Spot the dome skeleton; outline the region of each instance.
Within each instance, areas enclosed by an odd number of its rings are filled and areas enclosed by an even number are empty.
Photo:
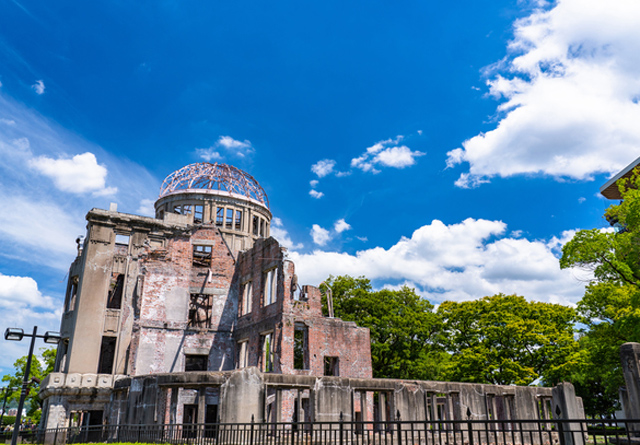
[[[225,164],[203,162],[188,165],[172,173],[165,178],[160,189],[159,198],[178,192],[193,190],[201,190],[224,191],[258,201],[268,208],[268,199],[265,191],[251,175],[235,167]]]

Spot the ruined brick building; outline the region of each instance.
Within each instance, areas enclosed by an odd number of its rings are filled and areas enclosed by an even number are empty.
[[[155,205],[155,218],[120,213],[114,204],[109,210],[92,209],[87,215],[87,235],[78,242],[78,255],[70,267],[55,369],[41,384],[44,428],[109,424],[182,424],[222,422],[316,421],[357,420],[388,420],[400,415],[406,420],[462,419],[469,415],[478,419],[523,419],[550,416],[552,404],[563,404],[562,411],[580,418],[582,410],[570,384],[546,388],[372,379],[369,330],[323,314],[319,288],[298,285],[293,262],[287,260],[286,252],[270,234],[271,215],[265,191],[250,175],[229,165],[198,163],[179,170],[166,177]]]
[[[301,375],[330,375],[367,378],[372,376],[369,331],[354,324],[322,315],[320,293],[316,287],[298,285],[293,262],[286,260],[286,252],[274,238],[269,237],[271,214],[264,189],[247,173],[228,165],[201,163],[190,165],[169,175],[164,182],[155,205],[156,217],[152,218],[117,212],[115,204],[108,210],[92,209],[87,215],[87,236],[78,242],[78,255],[71,265],[60,331],[64,340],[59,345],[54,375],[48,384],[56,388],[55,396],[45,399],[49,426],[66,426],[73,413],[82,413],[84,422],[102,424],[115,381],[126,376],[204,371],[228,371],[253,366],[266,373]]]

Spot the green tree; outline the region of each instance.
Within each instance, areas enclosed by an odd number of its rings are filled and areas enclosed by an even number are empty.
[[[370,281],[363,277],[338,276],[329,278],[326,282],[332,291],[335,316],[347,321],[355,321],[359,326],[369,328],[371,335],[371,348],[373,372],[374,377],[408,379],[435,379],[439,377],[441,364],[446,357],[435,341],[440,329],[440,323],[430,303],[416,294],[414,290],[405,286],[397,290],[387,290],[373,291]]]
[[[39,382],[47,376],[54,368],[56,356],[56,348],[41,348],[41,360],[34,358],[31,363],[30,372],[30,382],[27,395],[25,402],[27,409],[27,416],[31,417],[35,422],[39,421],[40,401],[37,396],[39,391],[40,386]],[[27,359],[27,355],[16,360],[13,366],[15,371],[13,375],[5,375],[2,379],[4,386],[14,388],[7,398],[8,401],[18,401],[20,397],[24,373],[26,369]]]
[[[521,296],[500,294],[474,301],[460,302],[445,302],[440,305],[437,312],[443,323],[442,343],[452,355],[444,371],[444,379],[465,382],[528,385],[540,378],[546,384],[554,384],[569,372],[567,360],[577,349],[573,327],[577,317],[574,310],[563,305],[528,301]]]
[[[636,170],[631,178],[619,180],[618,184],[623,200],[620,204],[610,206],[605,213],[605,218],[618,229],[614,232],[597,229],[581,230],[563,248],[563,253],[560,263],[561,268],[579,267],[593,272],[594,279],[587,287],[583,298],[577,306],[584,327],[580,341],[581,350],[571,377],[577,392],[584,400],[586,413],[594,415],[612,413],[618,406],[618,388],[624,384],[619,357],[619,348],[624,342],[640,342],[640,214],[640,176]]]

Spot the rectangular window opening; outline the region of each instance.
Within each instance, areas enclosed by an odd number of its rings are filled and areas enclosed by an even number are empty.
[[[233,228],[233,216],[234,210],[232,209],[227,209],[226,212],[226,220],[225,227],[231,229]]]
[[[236,210],[235,215],[235,229],[237,230],[241,230],[242,226],[242,210]]]
[[[242,294],[241,311],[241,315],[249,314],[252,310],[252,281],[246,281],[242,286]]]
[[[187,328],[209,328],[211,322],[212,296],[208,294],[191,294],[190,298]]]
[[[324,376],[339,376],[339,357],[324,356]]]
[[[308,364],[308,327],[303,323],[295,323],[294,332],[294,369],[300,370],[309,369]]]
[[[261,353],[260,357],[261,361],[260,366],[262,372],[273,372],[273,334],[274,333],[270,332],[260,336]]]
[[[115,244],[118,245],[128,246],[129,245],[130,237],[129,235],[117,234],[115,236]]]
[[[193,266],[208,267],[211,265],[212,251],[212,246],[200,245],[193,245]]]
[[[266,233],[265,232],[265,221],[262,219],[260,219],[260,235],[261,237],[265,237]]]
[[[222,226],[223,224],[224,212],[224,208],[220,207],[217,207],[216,212],[216,218],[215,222],[216,226]]]
[[[190,215],[192,211],[192,206],[190,205],[184,205],[182,209],[182,214],[185,215]]]
[[[267,306],[274,303],[277,298],[277,268],[273,268],[263,274],[263,305]]]
[[[208,355],[200,354],[185,354],[185,372],[198,371],[207,371],[208,365]]]
[[[237,343],[238,356],[237,361],[237,368],[242,369],[248,366],[248,340],[244,340]]]
[[[72,311],[75,309],[75,306],[78,289],[79,277],[75,276],[70,279],[71,283],[68,295],[67,295],[65,307],[65,312]]]
[[[107,301],[107,308],[112,309],[120,309],[122,300],[124,285],[124,274],[113,274],[110,284]]]
[[[195,205],[194,208],[194,223],[198,224],[203,223],[203,206],[201,205]]]
[[[99,360],[97,374],[112,374],[116,347],[117,337],[113,337],[103,336],[102,339]]]
[[[252,231],[253,235],[258,235],[259,225],[259,219],[257,216],[253,216],[252,221]]]

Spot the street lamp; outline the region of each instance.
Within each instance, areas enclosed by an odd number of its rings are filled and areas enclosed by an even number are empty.
[[[32,334],[25,334],[22,328],[7,328],[4,335],[5,340],[20,341],[25,337],[31,337],[30,347],[25,370],[23,377],[22,388],[12,436],[12,440],[11,445],[17,445],[17,441],[20,429],[21,421],[21,417],[25,399],[28,391],[30,369],[32,360],[34,346],[36,338],[43,338],[46,343],[57,344],[60,339],[60,334],[52,331],[48,331],[43,335],[37,335],[37,326],[34,326]]]

